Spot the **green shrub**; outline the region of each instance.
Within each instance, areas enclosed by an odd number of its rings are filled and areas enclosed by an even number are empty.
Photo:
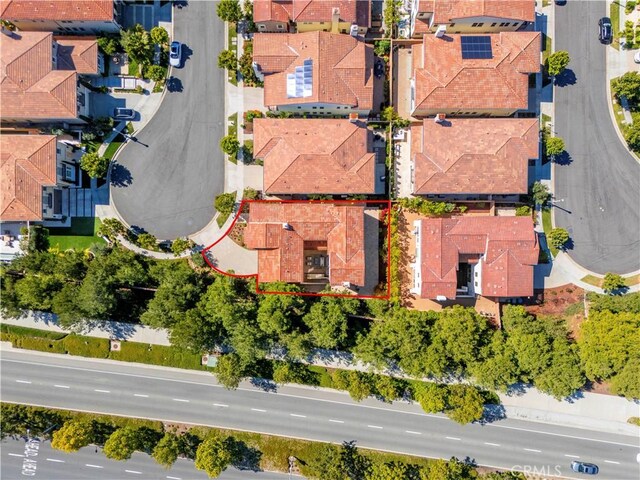
[[[99,358],[107,358],[109,354],[110,343],[108,339],[97,338],[85,336],[81,336],[74,334],[70,334],[61,341],[67,353],[79,356]]]
[[[35,350],[53,353],[58,353],[62,354],[66,353],[63,343],[59,340],[53,340],[45,338],[33,337],[20,337],[15,340],[14,347],[32,350]]]
[[[516,208],[516,216],[528,216],[530,217],[532,213],[532,210],[530,206],[526,205],[523,205]]]
[[[173,347],[166,346],[145,344],[136,342],[121,342],[121,351],[116,351],[110,352],[109,358],[116,360],[159,365],[178,368],[204,370],[207,368],[201,365],[201,357],[200,355]]]
[[[46,338],[54,340],[58,340],[63,338],[69,334],[63,332],[59,332],[44,330],[35,329],[24,327],[6,324],[0,324],[0,332],[10,334],[16,336],[24,336]]]

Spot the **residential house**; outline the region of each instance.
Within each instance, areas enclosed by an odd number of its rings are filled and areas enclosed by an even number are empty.
[[[254,157],[264,162],[264,191],[270,195],[331,194],[369,194],[384,193],[384,182],[378,181],[376,174],[376,155],[373,149],[373,135],[364,122],[345,119],[285,119],[266,118],[254,120]],[[384,175],[384,170],[380,170],[379,175]]]
[[[98,50],[95,38],[85,37],[55,37],[49,32],[20,32],[19,34],[3,35],[0,47],[0,64],[1,68],[0,91],[2,98],[2,106],[0,117],[1,123],[83,123],[79,116],[89,116],[89,90],[79,82],[78,74],[95,74],[99,73]]]
[[[80,174],[77,163],[73,158],[72,151],[74,147],[66,144],[53,135],[34,135],[4,134],[0,137],[0,156],[1,160],[0,173],[0,216],[3,222],[29,222],[62,218],[64,212],[62,204],[63,189],[76,184]]]
[[[470,116],[509,116],[520,110],[527,110],[529,106],[529,75],[540,72],[541,32],[502,32],[477,36],[452,34],[441,37],[425,35],[421,44],[414,45],[412,51],[413,73],[411,80],[411,109],[413,117],[421,117],[439,114]]]
[[[258,250],[258,282],[283,282],[303,284],[311,289],[315,288],[320,290],[328,285],[356,289],[365,283],[365,266],[364,207],[356,205],[323,203],[251,202],[249,206],[249,218],[244,233],[244,242],[247,248]]]
[[[254,35],[253,48],[254,69],[260,76],[264,75],[264,104],[271,110],[305,113],[316,115],[348,115],[353,112],[367,117],[373,107],[374,62],[373,47],[351,36],[318,31],[296,34],[278,34],[268,33]]]
[[[525,28],[535,21],[535,0],[412,0],[410,19],[412,37],[419,38],[426,34],[444,30],[449,33],[490,33],[504,31],[513,31]]]
[[[419,195],[429,195],[454,199],[493,199],[497,196],[528,193],[528,165],[539,157],[539,124],[537,118],[427,118],[420,124],[413,124],[411,128],[411,173],[412,193]]]
[[[414,234],[416,238],[416,249],[415,262],[412,266],[414,273],[414,285],[411,292],[423,298],[434,299],[441,301],[458,297],[480,295],[498,300],[515,297],[533,296],[533,267],[538,263],[539,247],[532,219],[528,217],[482,217],[428,218],[414,221]]]
[[[320,31],[364,35],[371,26],[371,0],[253,0],[253,19],[258,32],[290,32],[295,31],[299,33],[313,31]]]
[[[22,31],[47,31],[59,33],[94,34],[103,32],[108,33],[118,33],[122,28],[119,22],[124,1],[118,0],[0,0],[0,18],[10,21]]]

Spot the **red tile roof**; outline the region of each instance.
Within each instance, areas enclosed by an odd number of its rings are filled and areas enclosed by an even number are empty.
[[[254,0],[253,7],[254,22],[276,21],[286,23],[290,21],[297,22],[331,22],[333,9],[338,7],[340,14],[340,21],[354,23],[363,27],[370,25],[371,0]]]
[[[112,21],[114,16],[114,4],[113,0],[0,0],[0,18],[11,20],[54,20],[77,21]]]
[[[77,76],[75,71],[53,70],[52,59],[52,34],[48,32],[21,32],[17,35],[7,36],[3,35],[0,47],[0,90],[2,97],[2,118],[36,119],[59,118],[77,118]]]
[[[254,157],[262,159],[264,163],[264,190],[271,194],[375,194],[375,154],[372,150],[372,141],[370,132],[363,123],[352,123],[346,119],[266,119],[254,119]]]
[[[0,217],[4,221],[33,221],[42,220],[42,186],[56,185],[56,137],[51,135],[18,135],[2,134],[0,140]]]
[[[528,186],[528,160],[538,158],[539,133],[538,120],[534,118],[455,118],[447,119],[444,124],[435,123],[433,118],[425,119],[422,124],[414,124],[411,128],[411,155],[414,163],[415,181],[413,194],[505,194],[526,193]]]
[[[317,31],[294,34],[278,33],[259,33],[254,36],[253,47],[253,58],[260,66],[265,75],[264,102],[266,106],[290,105],[314,103],[323,103],[350,106],[359,110],[368,110],[372,108],[373,100],[373,47],[348,35]],[[296,67],[302,67],[305,60],[312,60],[312,89],[311,96],[287,98],[287,74],[294,74]]]
[[[489,59],[462,59],[461,40],[465,35],[447,35],[441,39],[431,35],[424,35],[422,45],[413,46],[413,63],[416,95],[415,100],[415,110],[427,109],[452,108],[459,110],[510,109],[528,108],[528,74],[540,71],[540,32],[503,32],[496,34],[484,34],[491,38],[493,58]]]
[[[480,256],[481,280],[482,295],[490,297],[508,297],[531,296],[533,292],[533,266],[537,264],[539,248],[532,220],[527,217],[455,217],[421,219],[421,236],[420,241],[422,290],[420,295],[424,298],[435,298],[440,295],[455,299],[458,263],[471,260],[472,263]]]
[[[55,36],[54,39],[58,45],[58,61],[57,66],[58,70],[73,70],[81,74],[98,74],[98,46],[95,37],[59,36]]]
[[[338,285],[347,282],[357,285],[364,285],[365,276],[364,227],[364,210],[363,206],[300,202],[291,203],[271,202],[250,202],[248,224],[244,232],[244,242],[248,248],[258,250],[258,272],[260,282],[280,281],[301,283],[305,281],[305,246],[310,250],[324,250],[328,256],[330,268],[329,284]],[[284,228],[284,223],[288,223],[288,228]]]

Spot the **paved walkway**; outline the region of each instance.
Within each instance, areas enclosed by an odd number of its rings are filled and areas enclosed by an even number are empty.
[[[515,395],[499,394],[506,417],[591,429],[638,436],[640,429],[625,422],[629,417],[640,416],[640,405],[617,396],[589,393],[582,393],[571,401],[559,401],[532,388],[526,388],[523,392]],[[103,338],[115,338],[131,341],[163,345],[169,345],[167,330],[157,330],[141,325],[124,324],[118,322],[106,321],[97,323],[82,334]],[[325,350],[315,350],[308,358],[306,363],[319,366],[369,372],[373,370],[369,365],[356,361],[350,353]],[[64,332],[57,324],[55,315],[35,312],[30,312],[24,317],[19,319],[11,318],[2,318],[2,323],[59,332]],[[404,376],[398,371],[392,371],[395,376]],[[270,358],[278,358],[274,353]]]

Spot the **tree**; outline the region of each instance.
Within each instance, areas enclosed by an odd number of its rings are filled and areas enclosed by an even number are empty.
[[[97,42],[99,47],[105,54],[109,56],[113,56],[117,52],[120,47],[120,41],[119,36],[109,35],[105,35],[97,37]]]
[[[220,147],[224,153],[230,156],[235,157],[239,151],[240,145],[238,140],[235,135],[231,134],[224,137],[220,140]]]
[[[347,390],[352,398],[358,402],[363,400],[372,394],[372,383],[370,375],[368,374],[353,370],[348,372],[347,376],[348,382]]]
[[[535,204],[545,207],[551,199],[551,195],[549,191],[549,187],[542,183],[537,181],[531,185],[530,190],[530,194],[532,197]]]
[[[381,39],[383,40],[378,40],[374,42],[374,54],[379,57],[386,57],[389,55],[391,47],[391,41],[388,39]]]
[[[130,459],[133,452],[140,448],[140,442],[137,430],[132,427],[126,426],[118,429],[111,434],[105,443],[103,449],[105,455],[109,458],[122,461]]]
[[[423,382],[414,386],[414,398],[418,401],[425,412],[430,413],[435,413],[443,411],[446,407],[447,401],[447,387],[438,385],[438,384],[427,382]]]
[[[230,71],[237,69],[238,62],[235,51],[230,50],[222,50],[218,56],[218,68],[223,68]]]
[[[171,249],[175,256],[178,256],[185,251],[193,247],[193,242],[185,238],[178,238],[173,241],[171,245]]]
[[[585,384],[585,379],[576,350],[575,345],[571,345],[564,338],[556,338],[553,343],[551,362],[548,368],[546,369],[534,379],[534,384],[539,390],[549,394],[560,400],[568,397]]]
[[[243,376],[242,366],[238,355],[234,353],[232,353],[221,356],[218,360],[215,370],[215,374],[219,383],[229,390],[233,390],[237,388]]]
[[[392,480],[410,478],[410,466],[403,462],[396,461],[384,463],[380,462],[372,463],[369,472],[367,476],[367,480]]]
[[[479,420],[483,417],[484,407],[484,401],[477,389],[473,386],[467,385],[455,384],[448,387],[447,407],[445,411],[449,418],[461,424],[464,424]]]
[[[243,17],[242,10],[240,4],[238,0],[220,0],[217,5],[216,10],[218,17],[222,20],[226,22],[237,22]]]
[[[626,287],[626,281],[621,275],[609,272],[605,275],[602,286],[603,290],[608,294],[612,294]]]
[[[635,71],[631,72],[628,72],[612,81],[612,89],[616,97],[625,97],[630,104],[634,104],[640,101],[640,72]]]
[[[387,375],[376,375],[374,383],[375,390],[382,398],[385,402],[391,402],[401,396],[402,392],[402,385],[401,381]]]
[[[611,388],[613,393],[624,396],[629,400],[636,400],[640,399],[640,359],[634,359],[625,365],[621,372],[613,377],[611,380]]]
[[[212,478],[218,477],[227,467],[233,460],[232,444],[229,438],[223,438],[209,437],[202,442],[196,450],[195,465],[199,470],[203,470]]]
[[[627,142],[630,149],[636,152],[640,151],[640,121],[634,121],[632,125],[627,126],[625,129],[625,139]]]
[[[107,238],[110,242],[115,242],[118,235],[124,235],[127,231],[126,227],[118,219],[112,218],[106,218],[102,220],[99,229],[98,227],[97,235]]]
[[[181,442],[179,437],[173,433],[167,432],[157,444],[153,450],[152,455],[155,460],[161,465],[166,468],[170,468],[176,461],[181,451]]]
[[[547,156],[552,157],[557,156],[561,154],[565,151],[565,144],[562,138],[555,136],[557,137],[550,137],[546,139],[546,143],[545,147]]]
[[[158,65],[148,65],[143,70],[143,76],[152,80],[156,82],[161,81],[166,78],[167,71],[165,67]]]
[[[347,339],[347,322],[348,316],[356,313],[359,305],[356,299],[337,297],[324,297],[312,305],[309,311],[303,318],[304,323],[310,328],[310,337],[314,345],[318,347],[330,349],[340,347],[344,345]]]
[[[92,178],[104,178],[107,174],[110,161],[107,157],[102,157],[96,152],[89,152],[82,155],[80,163],[81,168]]]
[[[313,480],[344,480],[345,476],[341,458],[341,453],[339,448],[330,444],[320,443],[312,449],[309,457],[305,458],[305,463],[301,465],[301,472],[304,476]]]
[[[137,236],[137,243],[141,248],[149,250],[156,250],[158,245],[157,238],[153,235],[149,233],[143,233]]]
[[[567,51],[556,51],[548,57],[547,62],[548,71],[549,75],[554,76],[558,75],[564,71],[568,65],[570,61],[569,55]]]
[[[342,445],[340,453],[341,457],[341,461],[347,480],[360,480],[366,477],[370,467],[370,461],[358,452],[355,441],[344,441]]]
[[[155,44],[151,38],[149,32],[145,31],[141,24],[136,24],[136,25],[127,30],[122,32],[121,44],[126,53],[133,59],[139,63],[145,65],[150,64],[154,54]]]
[[[552,246],[556,248],[561,249],[566,245],[570,238],[567,230],[563,228],[554,228],[547,234],[547,239]]]
[[[506,343],[504,332],[500,331],[495,333],[488,348],[488,353],[483,355],[484,359],[477,362],[471,367],[471,372],[478,384],[492,389],[505,390],[511,385],[519,381],[517,360],[513,348]]]
[[[51,446],[56,449],[61,450],[68,453],[77,451],[81,448],[90,444],[93,440],[94,433],[92,423],[85,421],[71,420],[64,423],[62,427],[54,432],[51,442]]]
[[[163,46],[168,45],[169,41],[169,35],[166,29],[162,27],[157,26],[150,29],[150,36],[153,43]]]
[[[232,192],[233,193],[227,193],[221,194],[215,197],[214,208],[222,215],[228,215],[232,213],[235,207],[236,198],[236,194]]]

